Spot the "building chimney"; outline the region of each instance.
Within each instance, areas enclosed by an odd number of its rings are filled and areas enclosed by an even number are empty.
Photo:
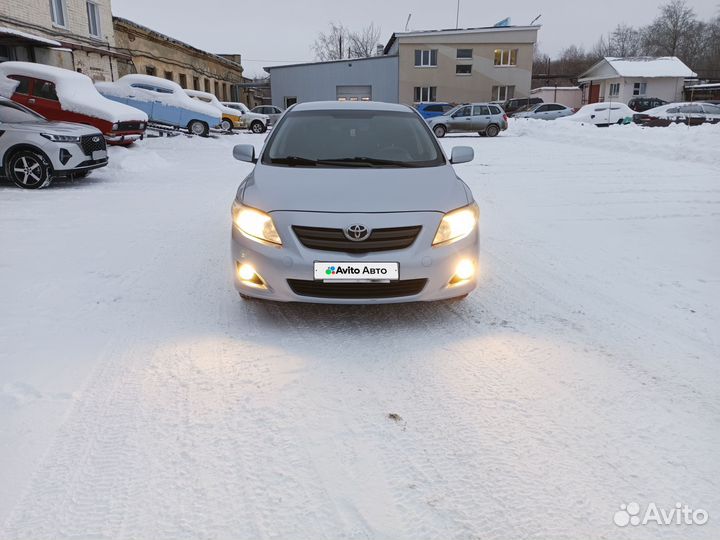
[[[382,56],[384,53],[384,47],[382,44],[378,44],[376,47],[376,56]]]

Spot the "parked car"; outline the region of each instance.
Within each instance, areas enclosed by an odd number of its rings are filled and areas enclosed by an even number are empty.
[[[527,98],[514,98],[507,100],[502,104],[502,108],[508,116],[512,116],[520,109],[529,105],[533,105],[542,103],[545,101],[541,98],[535,97],[531,97]]]
[[[239,111],[224,105],[219,101],[215,95],[207,92],[185,89],[186,93],[192,98],[211,105],[219,110],[223,116],[220,124],[220,128],[225,131],[230,131],[234,128],[240,128],[243,124]]]
[[[546,120],[553,120],[574,114],[576,110],[558,103],[543,103],[529,106],[528,108],[515,113],[514,118],[528,118]]]
[[[643,112],[647,110],[667,104],[667,101],[658,98],[652,97],[632,97],[628,102],[628,107],[634,111],[639,112]]]
[[[474,131],[483,136],[494,137],[508,128],[507,116],[500,106],[486,103],[462,104],[439,116],[425,120],[438,138],[442,138],[448,132]]]
[[[238,102],[223,102],[222,104],[240,112],[240,119],[241,123],[240,127],[249,129],[254,133],[263,133],[267,130],[268,124],[268,116],[263,114],[258,114],[250,111],[244,103]]]
[[[423,118],[427,119],[443,115],[454,107],[453,104],[441,102],[422,102],[415,105],[415,107]]]
[[[8,98],[0,97],[0,164],[4,175],[18,186],[27,189],[34,189],[46,187],[57,177],[83,177],[91,170],[107,165],[108,161],[105,139],[98,129],[87,125],[63,122],[52,122],[28,108]]]
[[[232,206],[232,254],[236,288],[240,295],[278,301],[357,304],[439,300],[465,296],[475,288],[479,242],[478,221],[479,211],[468,186],[458,176],[452,165],[473,160],[472,147],[453,147],[449,161],[436,139],[416,111],[405,105],[355,101],[304,102],[289,108],[256,159],[254,145],[237,145],[232,152],[237,159],[256,164],[249,176],[241,183]]]
[[[648,110],[643,113],[638,113],[633,116],[633,121],[637,124],[648,127],[664,127],[674,123],[680,123],[690,125],[699,125],[705,123],[720,123],[720,105],[708,104],[710,103],[687,102],[689,103],[674,103],[665,105]]]
[[[593,124],[600,127],[605,127],[614,124],[626,124],[631,122],[634,112],[625,104],[618,102],[600,102],[586,105],[580,108],[575,114],[561,118],[562,121],[572,121]]]
[[[277,122],[284,111],[280,107],[269,105],[262,105],[254,107],[251,111],[252,113],[259,114],[267,115],[269,118],[269,124],[273,125]]]
[[[80,73],[65,69],[41,64],[11,61],[0,64],[0,80],[5,78],[6,84],[0,83],[0,87],[14,87],[11,93],[5,96],[33,110],[49,120],[80,123],[92,126],[100,130],[108,143],[127,145],[143,137],[148,119],[147,115],[138,109],[114,102],[100,95],[89,77]]]
[[[101,82],[95,84],[99,92],[109,99],[138,108],[146,113],[150,122],[156,123],[177,128],[185,128],[191,133],[197,135],[207,135],[210,128],[217,128],[222,120],[220,111],[211,105],[193,99],[186,94],[184,89],[175,82],[153,76],[137,74],[130,74],[122,77],[113,83]]]

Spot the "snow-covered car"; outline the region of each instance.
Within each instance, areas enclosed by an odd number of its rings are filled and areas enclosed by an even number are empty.
[[[108,162],[105,139],[99,130],[91,126],[73,123],[49,121],[42,116],[28,108],[7,98],[0,97],[0,165],[5,176],[19,186],[28,189],[47,187],[55,177],[83,177],[91,170],[105,166]]]
[[[674,103],[660,106],[641,113],[634,114],[633,121],[637,124],[648,127],[663,127],[675,123],[680,123],[690,125],[699,125],[705,123],[720,123],[720,105],[697,102],[686,102],[684,103]]]
[[[524,110],[519,111],[514,114],[514,118],[527,118],[545,120],[553,120],[574,114],[575,110],[559,103],[542,103],[533,105]]]
[[[222,102],[223,105],[239,111],[241,120],[241,123],[239,127],[249,129],[254,133],[264,133],[267,129],[269,122],[269,117],[264,114],[258,114],[250,111],[244,103],[238,102]]]
[[[211,105],[216,108],[221,112],[222,118],[220,125],[220,128],[225,131],[230,131],[234,128],[240,128],[242,123],[240,114],[238,110],[226,106],[221,103],[214,94],[195,90],[185,89],[186,93],[192,98]]]
[[[427,301],[467,296],[476,286],[479,243],[478,223],[479,211],[468,186],[457,175],[452,165],[473,160],[472,147],[454,147],[449,160],[421,116],[409,106],[374,102],[307,102],[289,108],[256,159],[254,145],[236,145],[232,153],[239,160],[255,163],[255,167],[239,188],[232,207],[232,252],[236,288],[242,297],[255,297],[279,301],[358,304]]]
[[[219,126],[222,119],[220,111],[211,105],[191,98],[184,89],[174,82],[154,76],[138,74],[130,74],[122,77],[113,83],[99,82],[95,85],[99,92],[109,99],[138,108],[146,113],[150,122],[177,128],[187,129],[191,133],[197,135],[207,135],[210,128],[215,128]]]
[[[268,105],[260,105],[255,107],[250,111],[256,114],[263,114],[269,116],[269,124],[273,125],[277,122],[284,111],[282,108],[276,106]]]
[[[31,109],[50,120],[88,124],[100,130],[110,144],[128,145],[142,137],[145,131],[148,119],[145,113],[135,108],[115,102],[104,97],[98,92],[90,78],[80,73],[65,69],[36,63],[11,61],[0,64],[0,78],[5,82],[0,82],[0,95],[9,98]]]
[[[626,124],[631,122],[635,113],[625,104],[618,102],[600,102],[583,106],[574,114],[557,119],[561,121],[572,121],[593,124],[601,127],[613,124]]]
[[[475,131],[482,136],[495,137],[502,131],[507,129],[508,125],[507,116],[500,106],[487,103],[474,103],[460,105],[439,116],[426,119],[427,123],[439,139],[449,132],[460,132]]]

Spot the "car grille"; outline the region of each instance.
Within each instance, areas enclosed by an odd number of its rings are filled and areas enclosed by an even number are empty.
[[[300,241],[305,247],[318,250],[351,253],[365,253],[403,249],[409,247],[415,240],[421,229],[421,226],[415,226],[388,228],[374,229],[366,240],[357,242],[351,241],[346,238],[342,229],[298,226],[293,226],[294,231]]]
[[[346,282],[327,283],[322,281],[288,279],[288,284],[294,293],[300,296],[334,299],[379,299],[412,296],[420,293],[426,285],[427,279],[416,279],[385,282],[362,282],[358,283]]]
[[[118,122],[118,127],[116,131],[139,131],[141,130],[140,126],[141,122],[133,121],[128,121],[126,122]]]
[[[87,155],[91,155],[95,151],[106,150],[106,145],[104,137],[101,135],[87,135],[81,137],[80,145],[83,151]],[[97,143],[95,140],[92,139],[97,139]]]

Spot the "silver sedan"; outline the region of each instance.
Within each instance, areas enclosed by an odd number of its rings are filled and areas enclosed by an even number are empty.
[[[558,103],[543,103],[539,104],[531,105],[528,109],[518,112],[513,116],[516,118],[529,118],[547,120],[552,120],[574,114],[576,110]]]
[[[402,105],[367,102],[316,102],[299,104],[288,110],[279,126],[268,139],[258,157],[252,144],[234,147],[235,158],[256,164],[253,170],[241,184],[232,207],[232,255],[235,286],[241,296],[280,301],[357,304],[439,300],[465,296],[476,287],[479,240],[478,226],[479,210],[467,185],[458,178],[452,164],[473,160],[473,149],[455,146],[449,160],[426,124],[412,108]]]

